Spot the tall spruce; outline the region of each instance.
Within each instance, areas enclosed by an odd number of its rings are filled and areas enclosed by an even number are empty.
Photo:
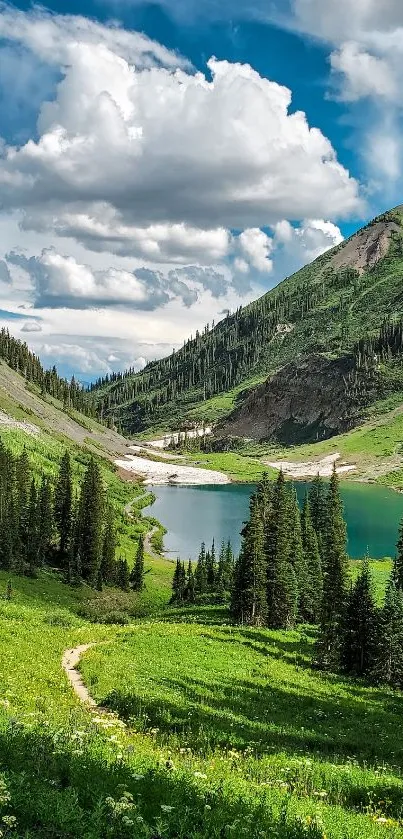
[[[69,550],[73,524],[73,494],[72,473],[71,460],[67,449],[60,463],[59,472],[55,487],[54,496],[54,515],[59,541],[59,551],[63,561],[67,558]]]
[[[378,615],[375,602],[373,582],[369,564],[369,558],[365,557],[360,572],[351,589],[348,600],[343,635],[343,642],[341,656],[341,662],[343,670],[348,673],[357,676],[368,675],[374,667],[376,652],[376,643],[378,627]]]
[[[381,612],[380,617],[377,650],[372,675],[377,682],[383,682],[393,687],[403,689],[403,593],[401,589],[397,588],[392,574],[387,586],[384,606]]]
[[[280,471],[274,488],[272,510],[266,533],[268,625],[274,628],[290,628],[295,624],[298,602],[298,591],[295,571],[290,561],[291,531],[290,510],[291,502],[290,489],[286,486],[284,474]]]
[[[102,530],[104,507],[104,491],[100,469],[95,459],[91,458],[82,483],[80,496],[78,530],[78,542],[76,548],[80,552],[82,565],[82,577],[92,585],[96,585],[102,558]]]
[[[396,587],[403,591],[403,518],[400,523],[399,529],[399,533],[397,545],[397,553],[395,558],[393,571],[394,579]]]
[[[195,579],[195,590],[198,595],[201,595],[205,593],[207,589],[206,555],[205,544],[203,541],[200,551],[196,568],[194,575]]]
[[[189,560],[186,575],[186,585],[184,595],[185,599],[187,603],[192,604],[195,602],[195,582],[193,568],[191,560]]]
[[[307,578],[304,598],[305,616],[307,621],[311,623],[317,623],[319,619],[322,604],[323,590],[323,581],[322,566],[318,543],[317,535],[312,522],[308,498],[305,498],[301,516],[302,541],[307,569]]]
[[[178,557],[176,564],[172,584],[172,593],[171,602],[178,604],[182,604],[185,598],[186,582],[186,573],[184,565]]]
[[[134,564],[131,572],[130,579],[131,586],[134,591],[140,592],[144,587],[144,539],[143,535],[140,535]]]
[[[320,554],[323,560],[325,548],[325,543],[327,527],[327,503],[325,486],[322,479],[318,473],[312,482],[309,492],[308,499],[313,528],[314,528],[317,538]]]
[[[267,581],[264,530],[262,517],[256,495],[252,495],[250,502],[250,513],[249,520],[244,529],[238,568],[232,598],[231,610],[233,615],[243,623],[259,626],[265,623],[267,612],[267,598],[266,589]]]
[[[308,621],[310,616],[310,592],[307,562],[303,544],[301,518],[296,492],[293,487],[290,499],[290,529],[289,560],[294,572],[298,591],[297,612],[298,618],[302,621]]]
[[[343,632],[349,587],[349,566],[346,550],[347,536],[346,525],[343,514],[343,506],[340,494],[338,475],[334,466],[329,486],[327,501],[327,518],[325,538],[325,553],[323,595],[319,635],[317,646],[317,659],[320,666],[338,669],[340,661]]]
[[[102,552],[100,572],[102,580],[106,584],[111,585],[115,582],[116,572],[116,566],[115,555],[117,542],[114,518],[114,511],[112,505],[108,505],[106,511],[106,519],[103,533]]]
[[[128,564],[126,558],[120,557],[117,563],[116,574],[116,585],[124,591],[129,593],[130,589],[130,573]]]
[[[51,486],[48,478],[43,477],[40,485],[37,504],[38,534],[38,563],[41,565],[50,563],[53,555],[53,502]]]

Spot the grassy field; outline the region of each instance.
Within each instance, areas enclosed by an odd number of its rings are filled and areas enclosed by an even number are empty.
[[[177,623],[185,614],[166,612],[166,621],[146,622],[123,628],[93,624],[82,618],[79,611],[89,592],[85,589],[70,589],[48,574],[35,581],[15,579],[12,601],[0,600],[0,818],[16,818],[15,829],[2,835],[24,839],[118,839],[162,837],[166,839],[230,839],[234,834],[257,839],[354,839],[403,836],[400,823],[403,786],[400,771],[403,744],[400,735],[401,696],[311,671],[309,664],[313,635],[309,627],[288,634],[226,626],[224,612],[207,608],[193,614],[193,623]],[[85,655],[81,669],[92,694],[119,711],[120,719],[82,708],[71,692],[60,664],[64,648],[91,641],[99,644]],[[5,590],[6,576],[0,574],[0,596]]]

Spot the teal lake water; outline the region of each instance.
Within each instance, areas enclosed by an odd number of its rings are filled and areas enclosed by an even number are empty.
[[[249,500],[255,486],[248,484],[231,484],[222,486],[162,486],[152,487],[157,500],[152,508],[152,514],[168,529],[164,541],[167,554],[184,559],[197,557],[202,540],[209,544],[214,536],[217,545],[230,538],[234,549],[237,553],[240,545],[240,530],[248,515]],[[348,531],[348,548],[351,558],[363,557],[368,547],[372,558],[394,556],[399,524],[403,514],[403,495],[379,486],[347,482],[341,485]],[[297,497],[302,502],[310,483],[296,482]]]

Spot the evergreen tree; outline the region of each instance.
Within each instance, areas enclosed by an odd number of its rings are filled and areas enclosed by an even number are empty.
[[[194,576],[195,578],[195,590],[198,595],[201,595],[205,593],[207,589],[207,583],[206,560],[205,544],[203,541],[199,555],[197,564]]]
[[[317,623],[319,619],[321,610],[323,591],[323,583],[322,566],[317,537],[316,533],[313,527],[308,499],[306,498],[304,504],[301,517],[302,539],[303,548],[307,567],[307,581],[304,598],[305,618],[309,623]]]
[[[186,577],[186,586],[184,594],[186,602],[193,604],[195,601],[195,582],[193,569],[191,560],[189,560]]]
[[[39,564],[39,532],[38,509],[38,500],[35,482],[32,478],[30,493],[30,496],[28,509],[27,536],[26,555],[30,574],[34,575]]]
[[[59,472],[55,487],[54,498],[54,517],[59,539],[59,551],[62,557],[67,557],[69,549],[72,534],[73,520],[73,495],[72,472],[70,456],[67,449],[60,463]]]
[[[352,588],[348,599],[343,636],[343,643],[341,661],[343,669],[348,673],[358,676],[368,675],[373,669],[376,649],[377,627],[377,611],[374,598],[373,585],[368,556],[364,561],[360,572]]]
[[[323,557],[325,546],[325,536],[327,528],[327,504],[325,487],[322,479],[318,473],[312,482],[309,492],[308,499],[312,524],[316,534],[321,557]]]
[[[112,585],[115,579],[116,567],[115,557],[116,545],[116,533],[114,523],[114,512],[113,507],[109,505],[106,512],[106,521],[103,534],[102,554],[101,563],[101,572],[102,580],[108,585]]]
[[[53,519],[53,503],[51,487],[48,479],[43,476],[38,495],[37,508],[38,534],[38,564],[42,565],[50,562],[52,555]]]
[[[381,612],[376,656],[372,674],[376,681],[386,683],[393,687],[403,688],[403,592],[396,585],[392,574],[386,592],[384,607]]]
[[[261,625],[265,622],[267,611],[266,586],[266,561],[264,545],[264,532],[263,523],[256,495],[252,495],[250,502],[250,518],[244,529],[239,561],[237,567],[231,602],[231,613],[236,620],[253,625]]]
[[[323,595],[319,635],[317,647],[318,663],[323,667],[328,667],[337,669],[340,665],[340,656],[349,586],[349,568],[346,550],[347,533],[339,487],[339,482],[335,466],[334,467],[329,487],[327,502],[327,524],[325,538],[326,559],[324,569]]]
[[[310,609],[309,597],[310,591],[307,562],[303,546],[302,534],[301,517],[296,492],[293,487],[290,500],[290,544],[289,561],[294,571],[297,588],[297,616],[302,621],[309,621]]]
[[[298,592],[295,572],[290,560],[290,550],[292,538],[290,523],[290,493],[286,485],[283,473],[280,471],[274,490],[272,512],[266,532],[268,625],[274,628],[289,628],[295,624],[298,599]]]
[[[100,470],[95,460],[91,457],[81,488],[78,523],[78,536],[76,550],[80,551],[82,566],[82,577],[91,584],[95,586],[102,558],[102,529],[104,506],[104,492]]]
[[[213,590],[216,582],[217,572],[216,560],[215,549],[215,542],[213,538],[211,550],[206,553],[206,570],[207,586],[209,590]]]
[[[186,573],[184,565],[179,558],[177,560],[173,578],[172,587],[172,592],[171,603],[183,603],[185,594],[186,584]]]
[[[397,545],[397,552],[394,563],[394,567],[393,571],[395,584],[397,588],[403,591],[403,518],[400,523],[399,530],[399,535]]]
[[[263,524],[264,528],[266,528],[269,522],[272,509],[273,487],[272,483],[269,478],[268,474],[264,472],[257,486],[256,493],[256,498]]]
[[[127,561],[126,559],[121,557],[118,561],[117,565],[116,576],[116,585],[124,591],[129,592],[130,590],[130,573]]]
[[[141,591],[144,587],[144,539],[143,535],[140,535],[136,555],[135,562],[130,577],[131,585],[134,591]]]

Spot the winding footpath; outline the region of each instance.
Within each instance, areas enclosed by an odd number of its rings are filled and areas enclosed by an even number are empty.
[[[81,673],[77,669],[83,654],[91,648],[95,646],[95,642],[80,645],[75,648],[65,650],[62,659],[62,667],[73,690],[80,702],[90,707],[99,707],[94,699],[90,694],[82,679]]]
[[[154,559],[159,560],[163,558],[162,555],[157,553],[154,549],[151,542],[153,535],[157,532],[159,528],[154,525],[147,533],[144,538],[144,548],[146,553]],[[148,491],[141,496],[136,498],[125,505],[124,510],[125,514],[132,518],[133,516],[132,508],[150,494]]]

